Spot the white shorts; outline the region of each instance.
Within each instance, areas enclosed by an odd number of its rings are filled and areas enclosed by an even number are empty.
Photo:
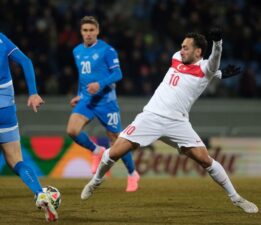
[[[137,143],[141,146],[146,146],[150,144],[159,139],[171,146],[180,148],[183,147],[205,147],[205,146],[198,134],[194,131],[188,118],[181,117],[180,119],[172,119],[164,117],[148,111],[143,111],[142,113],[138,114],[133,122],[120,133],[120,137],[124,138],[132,142]]]

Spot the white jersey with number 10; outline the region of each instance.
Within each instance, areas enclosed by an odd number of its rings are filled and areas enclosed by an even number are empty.
[[[182,64],[180,52],[175,53],[172,58],[172,64],[165,76],[163,80],[146,106],[144,107],[144,111],[149,111],[162,116],[175,119],[180,116],[188,119],[188,114],[190,110],[192,105],[205,89],[213,77],[221,78],[221,71],[219,70],[213,71],[212,67],[217,68],[219,67],[221,51],[221,41],[214,43],[212,53],[207,61],[202,59],[195,64],[189,65]]]

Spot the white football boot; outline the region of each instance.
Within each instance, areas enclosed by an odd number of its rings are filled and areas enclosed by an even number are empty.
[[[88,199],[93,193],[96,188],[103,182],[103,179],[99,181],[95,180],[96,179],[91,179],[89,183],[85,185],[85,186],[82,191],[81,195],[81,199],[84,200]]]
[[[242,209],[243,210],[245,211],[243,212],[250,213],[257,213],[258,211],[258,207],[253,203],[241,197],[240,198],[240,199],[236,201],[233,202],[234,205]]]
[[[37,195],[36,205],[37,207],[44,210],[45,214],[46,221],[50,222],[52,221],[56,221],[58,219],[58,215],[54,207],[51,203],[46,193],[41,193]]]

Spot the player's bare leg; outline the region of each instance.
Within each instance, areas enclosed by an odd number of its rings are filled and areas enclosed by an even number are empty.
[[[99,163],[105,150],[105,148],[94,143],[89,137],[87,133],[83,132],[83,128],[91,121],[88,118],[80,114],[76,113],[72,113],[69,119],[67,126],[67,133],[76,143],[89,150],[92,151],[92,163],[91,170],[94,175],[96,171]]]
[[[242,209],[244,212],[249,213],[257,213],[258,211],[258,207],[253,203],[248,201],[240,196],[236,191],[227,174],[221,164],[210,157],[206,148],[204,147],[195,147],[193,148],[182,148],[183,152],[188,156],[197,162],[204,168],[207,170],[212,179],[225,189],[228,194],[229,197],[234,205]]]
[[[19,141],[16,141],[12,142],[1,144],[4,155],[7,163],[10,167],[12,169],[14,168],[17,163],[18,162],[23,160],[22,158],[22,154],[21,150],[20,143]]]

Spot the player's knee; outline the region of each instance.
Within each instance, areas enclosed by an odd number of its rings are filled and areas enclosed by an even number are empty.
[[[211,166],[212,165],[212,161],[211,158],[208,158],[201,160],[202,161],[198,163],[205,169]]]
[[[66,129],[67,134],[71,137],[76,137],[79,133],[78,129],[76,129],[72,127],[67,127],[67,131]]]

